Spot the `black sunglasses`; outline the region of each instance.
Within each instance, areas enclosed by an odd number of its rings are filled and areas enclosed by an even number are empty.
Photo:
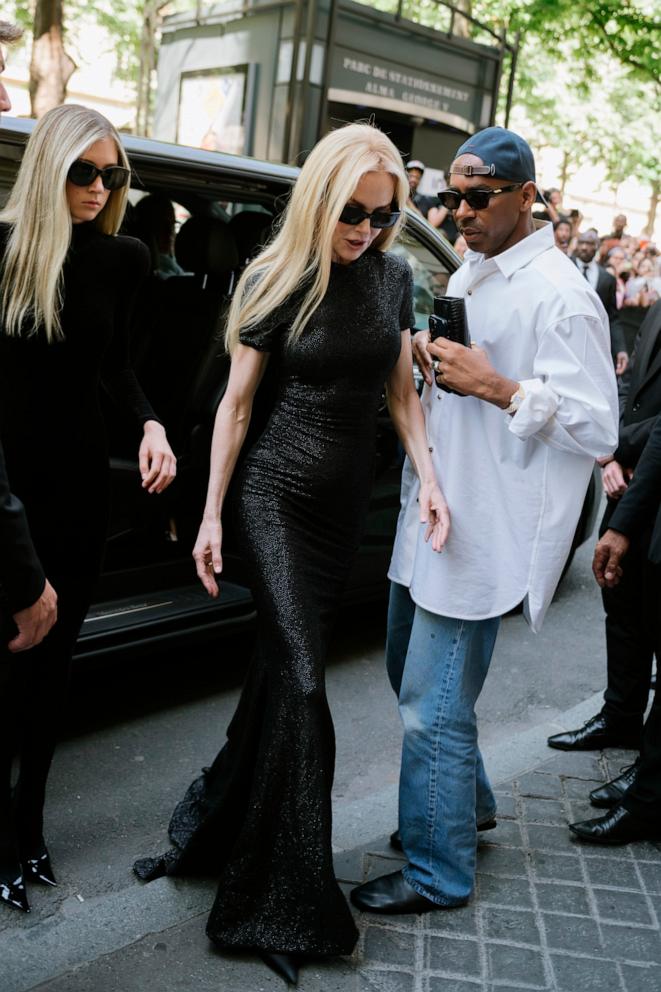
[[[122,166],[114,165],[101,169],[89,162],[82,160],[75,160],[70,167],[66,178],[73,184],[80,187],[90,186],[100,175],[105,190],[114,191],[123,187],[128,183],[130,176],[130,171]]]
[[[524,185],[523,183],[517,183],[494,189],[470,189],[463,193],[453,188],[442,190],[438,193],[438,198],[442,206],[452,211],[457,210],[464,198],[471,209],[480,210],[488,208],[491,197],[517,189]]]
[[[354,226],[358,225],[369,218],[370,227],[376,229],[382,229],[394,226],[400,216],[400,211],[375,211],[371,213],[367,212],[361,206],[350,204],[346,204],[339,217],[340,222]]]

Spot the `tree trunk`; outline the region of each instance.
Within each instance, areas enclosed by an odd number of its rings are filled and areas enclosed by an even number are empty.
[[[160,12],[168,0],[145,0],[143,10],[143,20],[140,47],[140,54],[137,87],[136,110],[136,122],[135,127],[136,133],[147,136],[150,132],[151,119],[151,90],[152,78],[156,63],[156,35],[159,28],[161,19]]]
[[[31,102],[31,111],[33,116],[40,117],[53,107],[61,105],[65,101],[67,85],[76,65],[64,50],[63,35],[63,7],[62,0],[36,0],[34,20],[29,89]]]
[[[563,151],[560,178],[560,191],[563,197],[565,193],[565,187],[569,178],[569,172],[570,158],[569,154],[566,150]]]
[[[457,13],[454,18],[453,34],[458,37],[469,38],[471,33],[471,22],[466,19]],[[472,16],[472,0],[454,0],[454,6],[459,9]]]
[[[642,233],[651,238],[653,235],[655,225],[660,189],[660,183],[658,179],[652,180],[648,213],[646,223]]]

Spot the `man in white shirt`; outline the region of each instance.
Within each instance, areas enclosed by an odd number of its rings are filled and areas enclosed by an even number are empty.
[[[452,531],[443,555],[430,554],[416,513],[417,481],[409,463],[404,466],[400,517],[389,576],[392,582],[388,627],[387,664],[405,728],[400,785],[399,837],[408,864],[403,869],[354,889],[351,901],[363,910],[385,913],[421,912],[465,904],[474,886],[477,829],[493,827],[496,805],[479,752],[474,707],[487,673],[501,616],[520,602],[533,631],[539,630],[566,560],[595,459],[611,452],[617,442],[617,394],[605,310],[574,265],[555,247],[551,224],[535,231],[531,213],[536,194],[534,158],[527,142],[509,130],[490,127],[469,139],[459,150],[450,171],[451,187],[438,197],[450,210],[468,246],[464,265],[451,277],[447,293],[465,301],[472,348],[420,332],[414,339],[415,354],[428,384],[423,395],[432,458],[452,515]],[[445,393],[432,382],[431,359],[438,361],[437,380],[457,392]]]
[[[599,238],[596,232],[589,230],[578,235],[574,262],[603,304],[608,316],[611,339],[611,351],[617,375],[622,375],[627,367],[629,359],[623,332],[617,321],[616,279],[597,262],[596,255],[599,245]]]

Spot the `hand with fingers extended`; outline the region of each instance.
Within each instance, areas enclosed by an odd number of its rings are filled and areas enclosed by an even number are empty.
[[[197,574],[205,589],[212,598],[217,598],[219,594],[219,588],[216,578],[222,571],[222,557],[221,553],[222,529],[220,518],[209,519],[205,517],[202,521],[192,555],[195,561]]]
[[[443,493],[434,479],[433,481],[421,483],[419,498],[420,512],[420,522],[428,524],[425,534],[425,542],[431,541],[433,550],[439,553],[443,551],[450,532],[450,514]]]
[[[42,594],[31,606],[15,613],[12,617],[19,633],[8,643],[9,652],[15,653],[27,650],[39,644],[48,633],[57,620],[57,594],[47,579]]]
[[[176,458],[168,442],[165,430],[159,422],[152,420],[144,423],[144,434],[139,451],[139,467],[142,479],[142,487],[150,493],[162,493],[172,482],[176,475]]]
[[[629,538],[623,534],[608,528],[596,546],[592,566],[594,575],[599,586],[611,588],[619,583],[623,570],[620,563],[628,551],[630,543]]]

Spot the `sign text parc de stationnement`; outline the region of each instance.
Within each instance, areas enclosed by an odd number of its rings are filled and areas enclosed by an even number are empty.
[[[334,49],[329,98],[341,102],[353,102],[417,115],[468,129],[472,131],[474,127],[470,119],[474,103],[475,92],[471,87],[459,86],[442,78],[419,72],[412,72],[406,68],[385,60],[371,60],[347,49],[339,47]]]

